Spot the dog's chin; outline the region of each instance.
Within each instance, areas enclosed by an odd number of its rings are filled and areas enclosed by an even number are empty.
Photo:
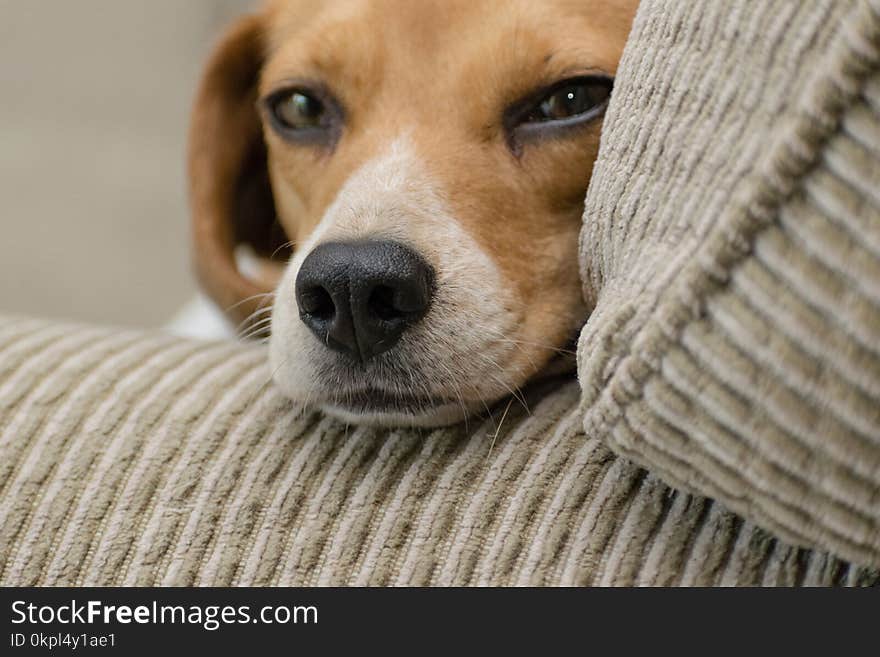
[[[404,393],[397,394],[379,389],[343,391],[334,395],[331,402],[318,403],[324,413],[350,424],[389,427],[416,427],[427,428],[456,423],[466,417],[467,410],[462,402],[426,396],[420,396]]]
[[[455,424],[464,420],[469,413],[457,402],[439,402],[435,405],[421,404],[412,406],[396,405],[324,404],[319,407],[327,415],[348,424],[389,428],[403,427],[422,428],[433,428]]]

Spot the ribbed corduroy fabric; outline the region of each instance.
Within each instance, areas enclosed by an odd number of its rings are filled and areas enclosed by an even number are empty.
[[[189,341],[162,336],[4,317],[0,322],[0,585],[322,585],[731,584],[877,584],[878,574],[823,554],[789,546],[702,497],[676,492],[583,433],[576,383],[557,388],[534,405],[531,415],[512,407],[499,432],[493,420],[434,431],[379,431],[345,426],[314,414],[301,414],[271,386],[263,347]]]
[[[578,346],[585,432],[661,476],[667,483],[709,496],[787,540],[829,550],[860,563],[880,565],[880,0],[684,2],[644,0],[625,52],[586,208],[581,251],[586,294],[597,305]]]

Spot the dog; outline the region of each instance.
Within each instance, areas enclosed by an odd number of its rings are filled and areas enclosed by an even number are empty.
[[[233,25],[209,59],[194,105],[188,154],[196,273],[212,300],[255,333],[271,325],[268,354],[275,384],[290,398],[351,423],[429,427],[453,423],[483,411],[566,361],[572,366],[569,349],[590,313],[581,290],[577,254],[584,199],[600,140],[602,117],[637,6],[636,0],[275,0]],[[264,259],[259,275],[244,276],[236,265],[236,247],[246,243]]]

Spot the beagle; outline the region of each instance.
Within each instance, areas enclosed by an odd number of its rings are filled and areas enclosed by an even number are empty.
[[[430,426],[454,422],[482,410],[550,369],[576,337],[589,312],[581,292],[577,254],[584,197],[599,146],[601,121],[638,0],[275,0],[233,26],[211,56],[196,99],[191,126],[189,169],[196,269],[202,285],[217,304],[256,332],[271,325],[269,355],[275,383],[291,398],[353,423]],[[261,275],[245,277],[236,266],[235,251],[245,243],[266,260]]]

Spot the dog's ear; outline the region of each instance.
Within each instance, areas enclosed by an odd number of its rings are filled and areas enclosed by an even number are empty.
[[[189,179],[194,263],[197,276],[205,291],[232,320],[243,321],[259,308],[266,305],[264,294],[272,291],[270,282],[250,279],[241,273],[236,265],[235,250],[238,245],[248,243],[259,256],[266,258],[287,258],[290,250],[281,247],[288,241],[277,220],[267,169],[266,151],[256,104],[258,79],[264,56],[263,18],[257,15],[240,19],[227,33],[218,45],[209,60],[198,91],[191,119],[189,143]]]

